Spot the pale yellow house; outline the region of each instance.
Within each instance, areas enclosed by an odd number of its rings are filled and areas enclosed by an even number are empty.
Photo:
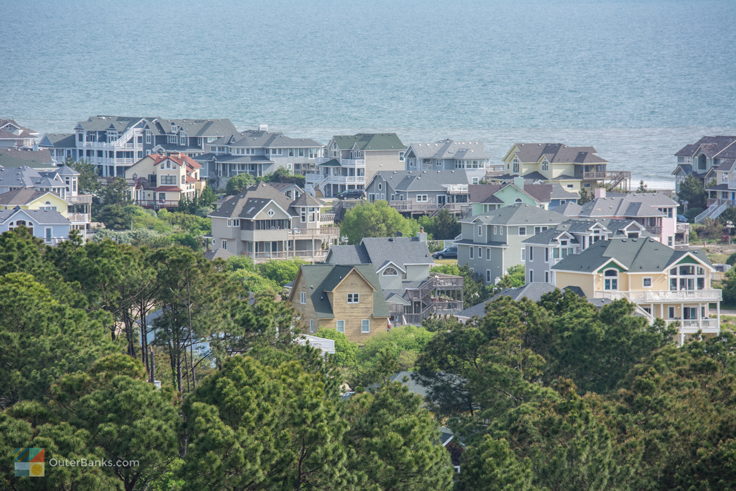
[[[559,143],[515,143],[503,158],[506,174],[513,176],[522,176],[526,179],[537,181],[550,181],[560,184],[567,192],[578,192],[582,188],[590,188],[598,186],[603,186],[609,188],[620,186],[628,190],[630,183],[630,173],[621,171],[607,171],[607,160],[600,157],[594,147],[572,147]]]
[[[343,333],[352,342],[362,343],[378,332],[385,332],[389,325],[388,308],[376,273],[371,264],[350,265],[316,264],[302,266],[294,282],[289,299],[310,333],[314,333],[321,328],[329,328]]]
[[[720,305],[722,291],[711,287],[715,269],[700,251],[676,250],[650,238],[600,240],[579,254],[568,256],[552,267],[552,283],[558,288],[577,287],[589,298],[614,300],[624,298],[635,304],[637,313],[652,321],[657,318],[676,325],[679,331],[678,340],[681,345],[692,335],[717,335],[720,331]]]
[[[84,238],[85,231],[89,222],[89,214],[81,213],[70,211],[70,205],[68,201],[62,198],[56,193],[49,191],[43,191],[33,188],[19,188],[0,194],[0,210],[5,210],[17,208],[28,210],[56,211],[70,222],[70,230],[79,230]],[[71,195],[69,198],[74,199]]]
[[[141,159],[125,171],[125,177],[129,184],[132,201],[140,206],[152,208],[177,208],[181,200],[186,199],[192,200],[204,190],[207,182],[200,177],[201,164],[185,154],[169,155],[151,154]]]

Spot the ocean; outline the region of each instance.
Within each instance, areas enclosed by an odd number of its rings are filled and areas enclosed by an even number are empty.
[[[629,170],[655,187],[672,187],[673,153],[705,134],[736,134],[736,0],[458,0],[445,2],[413,0],[210,1],[138,0],[42,0],[25,2],[4,2],[0,27],[5,43],[2,55],[4,90],[0,94],[0,116],[10,116],[40,132],[70,132],[76,122],[95,114],[229,118],[241,129],[264,123],[291,136],[311,137],[325,143],[333,134],[366,131],[396,131],[405,143],[451,138],[484,141],[498,163],[512,143],[558,141],[573,145],[594,145],[613,169]]]

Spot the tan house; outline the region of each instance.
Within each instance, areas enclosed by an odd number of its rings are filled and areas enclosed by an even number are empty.
[[[125,171],[125,177],[129,184],[132,201],[141,206],[151,208],[176,208],[183,199],[193,199],[204,190],[206,183],[200,176],[201,164],[185,154],[171,155],[151,154],[141,159]]]
[[[606,160],[600,157],[594,147],[572,147],[559,143],[517,143],[512,146],[503,159],[508,176],[522,176],[526,179],[536,181],[548,181],[560,184],[567,192],[578,192],[582,188],[589,188],[600,186],[610,189],[620,186],[628,191],[630,184],[630,173],[623,171],[608,171]]]
[[[389,325],[389,314],[379,280],[371,264],[349,265],[316,264],[302,266],[293,284],[289,299],[311,334],[322,328],[330,328],[343,333],[352,342],[362,343],[378,332],[385,332]]]
[[[228,196],[223,200],[218,209],[211,214],[212,224],[213,249],[224,249],[234,254],[251,256],[256,262],[274,259],[293,258],[297,257],[309,261],[322,261],[326,255],[330,245],[336,243],[339,236],[339,229],[335,226],[333,214],[324,212],[325,205],[319,200],[309,195],[297,186],[261,182],[238,195]]]
[[[637,313],[652,321],[658,318],[678,327],[678,343],[683,344],[689,337],[700,334],[715,335],[720,332],[720,302],[722,298],[722,290],[713,288],[711,284],[715,269],[700,251],[676,250],[650,238],[599,240],[579,254],[569,255],[552,267],[554,285],[558,288],[577,287],[590,299],[626,299],[635,304]]]
[[[318,172],[306,174],[306,190],[312,194],[324,197],[334,197],[345,191],[356,190],[365,190],[367,184],[371,182],[375,174],[380,171],[397,171],[404,170],[404,155],[406,147],[395,133],[385,133],[375,134],[362,133],[354,135],[337,135],[333,137],[326,147],[325,154],[318,166]]]

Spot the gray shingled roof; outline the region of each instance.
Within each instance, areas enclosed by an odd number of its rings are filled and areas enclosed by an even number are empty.
[[[513,225],[518,224],[522,225],[527,224],[537,225],[552,224],[558,224],[565,219],[562,215],[554,211],[545,210],[538,207],[534,207],[522,204],[503,207],[483,215],[479,215],[471,220],[465,221],[465,223],[472,223],[477,220],[485,224],[494,225]]]
[[[490,154],[486,150],[483,143],[478,141],[454,141],[450,139],[446,139],[433,143],[412,143],[407,150],[408,154],[411,150],[417,158],[426,159],[455,159],[459,160],[468,159],[477,159],[482,160],[490,158]]]
[[[18,167],[25,166],[37,168],[51,168],[57,166],[49,150],[45,149],[33,151],[34,150],[20,150],[12,148],[2,148],[0,151],[0,166],[7,167]]]
[[[665,215],[657,208],[677,206],[677,203],[672,198],[660,193],[632,193],[622,196],[616,196],[594,199],[583,205],[577,216],[586,217],[657,217]]]
[[[215,145],[228,145],[236,147],[257,148],[319,148],[323,145],[314,140],[306,138],[293,138],[286,136],[280,132],[272,132],[257,130],[247,130],[240,133],[232,134],[219,139],[210,144]]]
[[[337,135],[333,136],[333,140],[341,150],[349,150],[353,148],[366,151],[377,150],[402,150],[406,148],[399,138],[396,133],[360,133],[355,135]]]
[[[463,170],[442,170],[436,171],[430,170],[428,171],[380,171],[376,173],[386,180],[393,189],[400,192],[433,191],[441,191],[445,189],[445,185],[462,184],[469,184],[468,176]]]
[[[311,291],[310,297],[316,314],[321,318],[330,318],[334,317],[327,293],[333,289],[342,279],[354,269],[358,271],[369,283],[374,288],[373,301],[373,315],[377,317],[388,317],[388,308],[383,295],[378,278],[371,265],[358,265],[313,264],[301,266],[300,272],[303,282]]]
[[[520,162],[529,163],[533,163],[541,160],[543,156],[551,163],[568,163],[583,164],[606,163],[606,160],[597,155],[596,149],[592,146],[582,147],[572,147],[559,143],[518,143],[514,145],[518,148],[516,155]]]
[[[57,211],[53,210],[28,210],[17,207],[15,208],[0,211],[0,223],[4,223],[18,213],[24,213],[37,223],[43,225],[59,225],[68,224],[71,222]]]
[[[76,138],[74,133],[48,133],[43,136],[38,146],[41,147],[68,148],[76,148]]]
[[[432,264],[433,262],[428,250],[427,243],[420,240],[416,237],[397,237],[393,238],[364,238],[359,245],[332,246],[325,262],[332,264],[371,264],[376,271],[391,261],[402,268],[407,264]]]
[[[33,188],[23,188],[19,189],[13,190],[0,194],[0,204],[5,205],[24,205],[50,192],[47,191],[40,191]]]
[[[236,218],[241,217],[246,218],[252,216],[248,212],[251,206],[260,205],[259,211],[265,206],[266,202],[260,201],[250,204],[249,201],[255,199],[260,199],[273,200],[288,213],[291,202],[292,201],[277,189],[266,182],[261,182],[256,185],[249,188],[244,192],[238,195],[230,196],[226,197],[216,211],[211,214],[211,216],[220,217]]]
[[[695,255],[706,264],[710,265],[710,263],[701,251],[695,251],[675,250],[653,239],[617,239],[598,241],[580,254],[569,256],[563,259],[552,268],[556,270],[591,272],[596,271],[613,259],[622,264],[628,271],[637,272],[655,272],[662,271],[679,259],[687,254]]]

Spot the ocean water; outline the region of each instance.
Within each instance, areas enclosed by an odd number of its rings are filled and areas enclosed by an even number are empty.
[[[25,2],[4,2],[0,29],[6,44],[0,56],[4,82],[0,97],[0,115],[8,115],[43,132],[71,131],[75,122],[94,114],[155,115],[166,117],[228,117],[241,129],[263,123],[294,136],[308,136],[326,142],[332,134],[359,131],[396,131],[406,143],[450,137],[485,141],[497,162],[514,141],[558,141],[596,146],[611,168],[627,169],[656,186],[672,186],[673,152],[705,134],[736,134],[736,0],[476,0],[429,1],[414,0],[204,1],[170,0],[38,0]]]

